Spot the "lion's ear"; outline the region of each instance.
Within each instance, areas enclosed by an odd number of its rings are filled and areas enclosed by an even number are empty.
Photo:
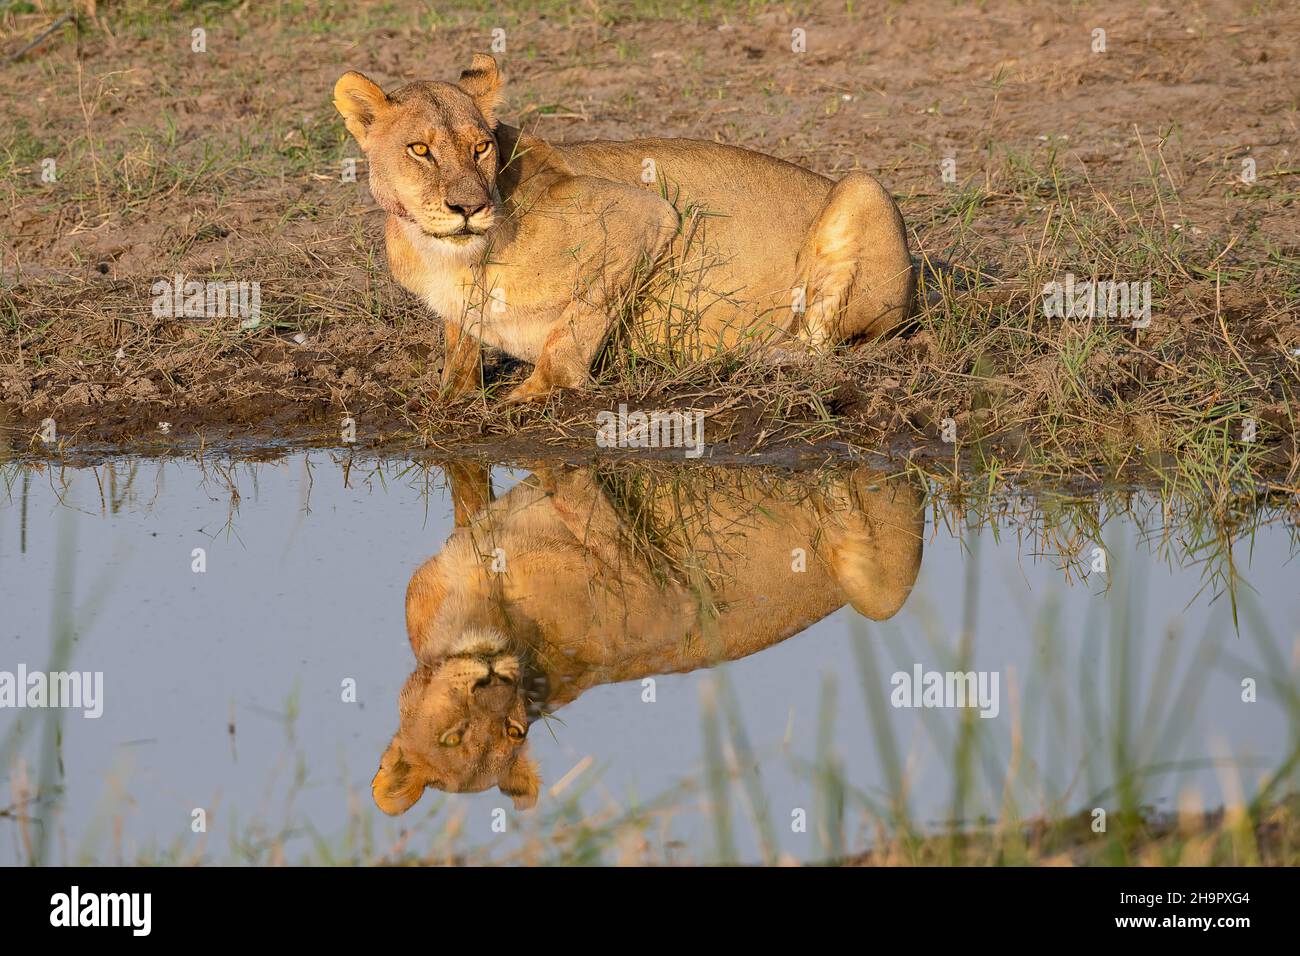
[[[512,797],[515,809],[520,810],[528,809],[536,805],[541,781],[537,765],[521,750],[506,772],[498,781],[498,788],[504,794]]]
[[[469,95],[490,126],[496,127],[495,110],[502,100],[501,89],[503,81],[495,59],[488,53],[474,53],[470,67],[461,74],[457,85],[461,90]]]
[[[372,123],[389,105],[388,99],[380,87],[359,72],[349,71],[338,80],[334,89],[334,104],[344,119],[347,128],[361,146],[365,148],[367,132]]]
[[[427,784],[421,774],[404,759],[396,735],[382,756],[380,766],[372,782],[372,795],[377,806],[386,814],[395,815],[405,812],[420,799]]]

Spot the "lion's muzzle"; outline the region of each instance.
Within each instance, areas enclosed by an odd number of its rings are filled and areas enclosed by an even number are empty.
[[[497,674],[491,673],[486,681],[477,683],[472,692],[474,704],[494,714],[503,715],[510,711],[517,700],[518,694],[515,685]]]

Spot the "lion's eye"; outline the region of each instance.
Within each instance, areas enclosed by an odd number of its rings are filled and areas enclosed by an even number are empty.
[[[480,159],[487,155],[490,150],[492,145],[490,141],[485,141],[475,146],[473,151],[475,158]]]
[[[461,735],[458,733],[451,733],[442,738],[441,743],[443,746],[452,747],[459,745],[461,741]]]
[[[429,154],[429,148],[427,144],[420,142],[408,144],[408,148],[413,155],[423,158]]]
[[[508,724],[506,730],[508,736],[513,739],[522,739],[525,735],[524,730],[517,726],[512,724]]]

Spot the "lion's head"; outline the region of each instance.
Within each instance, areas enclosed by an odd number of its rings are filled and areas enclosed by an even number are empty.
[[[375,802],[385,813],[400,814],[416,803],[427,786],[449,792],[479,792],[495,786],[512,798],[518,810],[535,805],[540,782],[536,766],[527,754],[526,736],[536,710],[530,711],[528,684],[520,658],[508,650],[505,637],[491,630],[475,630],[462,634],[448,655],[434,662],[422,662],[409,677],[399,697],[399,728],[384,754],[371,786]]]
[[[499,215],[498,175],[501,165],[494,112],[500,100],[501,78],[493,56],[475,53],[471,67],[460,75],[459,83],[414,82],[388,94],[362,74],[351,70],[340,78],[334,87],[334,103],[368,159],[370,188],[377,202],[389,213],[416,228],[453,254],[483,246],[483,237]]]

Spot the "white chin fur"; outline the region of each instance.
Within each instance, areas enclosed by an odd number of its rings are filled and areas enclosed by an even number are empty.
[[[507,651],[508,643],[506,637],[493,628],[481,627],[467,629],[455,637],[447,651],[449,655],[468,654],[490,656]]]
[[[408,239],[428,260],[470,260],[479,257],[485,251],[487,240],[486,235],[476,235],[468,238],[450,239],[430,235],[413,223],[403,220],[402,225]]]

